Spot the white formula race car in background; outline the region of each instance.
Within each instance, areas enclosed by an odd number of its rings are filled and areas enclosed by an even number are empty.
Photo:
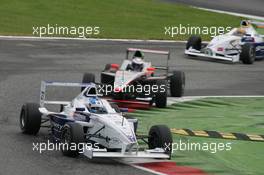
[[[80,152],[89,158],[98,157],[130,157],[153,158],[157,158],[170,159],[171,151],[172,136],[169,128],[164,125],[156,125],[151,127],[147,136],[138,136],[136,133],[137,123],[137,119],[125,117],[119,110],[117,106],[108,102],[108,101],[99,97],[97,92],[96,85],[92,83],[85,84],[77,83],[45,82],[43,81],[41,86],[40,99],[40,104],[34,103],[27,103],[22,106],[20,117],[20,126],[23,133],[33,135],[38,134],[40,127],[47,127],[46,123],[51,129],[51,135],[54,141],[61,144],[62,153],[67,156],[74,157],[78,156]],[[47,86],[74,87],[85,87],[81,93],[71,101],[50,101],[46,100],[46,90]],[[51,112],[44,106],[49,105],[62,105],[61,112]],[[140,139],[148,145],[148,149],[144,148],[142,151],[138,143],[138,139]],[[78,144],[89,144],[87,148],[86,146],[79,147]]]
[[[202,44],[201,36],[191,36],[188,41],[186,46],[185,53],[186,55],[194,57],[196,56],[209,58],[209,59],[229,61],[233,62],[233,63],[241,61],[245,64],[251,64],[257,59],[264,59],[264,23],[262,22],[251,21],[243,20],[239,28],[234,28],[229,32],[225,34],[214,37],[208,44]]]
[[[179,97],[183,96],[184,92],[185,84],[185,75],[183,71],[177,70],[171,70],[169,64],[170,56],[170,52],[168,51],[153,50],[136,48],[128,48],[126,54],[125,60],[123,61],[121,65],[115,64],[106,64],[105,69],[101,73],[101,84],[105,86],[112,87],[111,89],[113,89],[109,95],[115,99],[125,102],[131,101],[132,102],[139,99],[146,101],[151,105],[155,103],[156,107],[163,108],[167,106],[168,88],[170,91],[170,95],[173,97]],[[94,74],[88,73],[83,74],[83,83],[89,82],[93,82],[95,78]],[[156,55],[165,65],[159,66],[155,65],[150,61],[152,56]],[[141,91],[133,90],[132,92],[131,89],[137,89],[137,87],[141,87],[145,90],[146,86],[149,92],[146,93],[147,90]],[[149,57],[145,58],[144,53],[151,54]],[[133,56],[129,54],[133,52]]]

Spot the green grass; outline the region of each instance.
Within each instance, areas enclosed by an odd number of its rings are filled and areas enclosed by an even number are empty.
[[[154,0],[107,0],[105,1],[97,0],[27,0],[23,1],[19,0],[1,0],[0,11],[0,35],[32,35],[33,30],[32,29],[33,26],[48,26],[46,24],[62,26],[100,26],[100,34],[92,37],[109,38],[122,38],[145,39],[177,39],[184,40],[189,36],[185,35],[179,35],[173,38],[169,37],[168,35],[164,35],[165,30],[164,29],[165,26],[179,26],[180,23],[184,26],[190,25],[191,26],[216,26],[214,27],[222,26],[224,27],[229,26],[233,27],[239,25],[241,18],[228,15],[214,13],[191,8],[187,6],[162,2]],[[209,39],[208,35],[203,38]]]
[[[151,110],[143,111],[137,111],[133,114],[139,119],[139,132],[147,133],[149,128],[153,125],[160,124],[165,124],[172,128],[189,128],[195,130],[214,130],[224,132],[238,132],[252,134],[263,134],[264,124],[264,98],[209,98],[200,100],[182,103],[173,105],[165,109],[159,109],[155,108]],[[226,143],[231,142],[232,149],[229,151],[219,151],[216,153],[211,153],[208,151],[178,151],[173,154],[173,160],[177,162],[178,165],[183,165],[197,167],[204,170],[209,173],[222,175],[223,174],[229,175],[231,174],[242,175],[255,174],[253,175],[263,174],[263,165],[264,161],[263,154],[263,150],[264,142],[252,142],[233,140],[214,139],[210,138],[181,136],[179,135],[174,135],[174,142],[184,141],[204,143],[218,142]]]

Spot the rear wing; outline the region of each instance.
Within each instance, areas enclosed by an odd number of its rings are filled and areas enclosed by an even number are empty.
[[[167,57],[166,68],[165,66],[163,67],[161,66],[155,67],[156,69],[167,70],[168,73],[169,66],[170,52],[170,51],[153,50],[149,49],[132,48],[131,48],[127,48],[126,57],[126,59],[129,59],[129,54],[130,52],[134,52],[139,51],[145,53],[157,54],[162,55],[167,55]]]
[[[73,83],[59,82],[55,82],[41,81],[40,96],[40,107],[44,107],[45,104],[63,105],[67,105],[71,103],[68,101],[52,101],[46,100],[46,90],[48,86],[65,87],[82,87],[95,86],[95,84],[93,83]]]
[[[169,57],[170,53],[169,51],[154,50],[147,49],[133,48],[128,48],[127,51],[127,53],[132,52],[140,51],[146,53],[159,54],[164,55],[168,55]]]

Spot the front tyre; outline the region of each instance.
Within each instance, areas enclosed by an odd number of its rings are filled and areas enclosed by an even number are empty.
[[[61,151],[64,156],[71,157],[77,157],[79,154],[80,148],[81,150],[79,143],[85,143],[84,135],[82,131],[82,128],[76,124],[72,123],[68,123],[64,125],[62,130],[61,141],[63,143],[61,147]]]
[[[39,111],[39,104],[33,103],[27,103],[22,106],[22,107],[20,115],[20,126],[22,133],[31,135],[35,135],[39,132],[41,124],[41,118],[42,114]]]
[[[181,71],[174,71],[172,76],[170,78],[170,88],[171,96],[174,97],[182,97],[184,93],[185,83],[185,73]]]
[[[149,133],[148,143],[149,149],[162,148],[165,150],[165,153],[171,156],[172,147],[172,143],[173,141],[171,132],[169,128],[165,125],[155,125],[150,128]]]
[[[244,43],[246,44],[242,45],[242,49],[240,55],[240,60],[241,60],[243,64],[253,64],[255,60],[256,49],[254,45],[250,43]]]
[[[186,45],[186,50],[187,50],[191,47],[196,50],[199,50],[200,52],[201,48],[201,43],[202,41],[200,36],[196,36],[194,35],[190,37],[189,38]]]

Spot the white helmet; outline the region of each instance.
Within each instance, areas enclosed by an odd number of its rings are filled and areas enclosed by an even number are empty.
[[[140,57],[134,57],[132,61],[132,69],[135,71],[142,71],[143,67],[143,63],[144,63],[142,58]]]

